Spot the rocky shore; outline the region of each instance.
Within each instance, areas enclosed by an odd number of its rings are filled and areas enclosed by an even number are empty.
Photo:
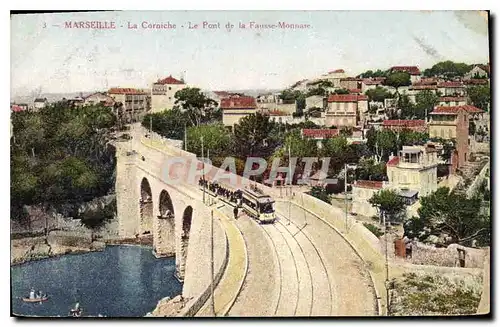
[[[106,245],[119,245],[123,244],[136,245],[152,245],[152,238],[145,237],[143,238],[135,238],[125,239],[113,238],[93,240],[90,235],[66,231],[51,231],[47,237],[42,236],[21,238],[11,240],[11,265],[20,264],[26,262],[68,254],[76,254],[97,251],[103,251]]]

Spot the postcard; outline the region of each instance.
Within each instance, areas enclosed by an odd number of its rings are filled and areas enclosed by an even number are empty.
[[[10,193],[11,257],[11,317],[87,318],[320,317],[327,318],[457,316],[490,317],[491,173],[491,89],[489,15],[488,11],[83,11],[77,12],[11,13]]]

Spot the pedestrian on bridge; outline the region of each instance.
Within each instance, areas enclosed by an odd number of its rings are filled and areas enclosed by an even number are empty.
[[[238,208],[236,205],[233,210],[235,220],[236,219],[238,218]]]

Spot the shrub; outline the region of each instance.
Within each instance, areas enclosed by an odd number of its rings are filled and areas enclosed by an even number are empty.
[[[331,201],[330,196],[327,192],[325,188],[317,186],[313,186],[310,191],[309,194],[329,204],[331,204]]]
[[[373,233],[376,237],[379,237],[385,234],[383,232],[381,229],[374,225],[369,223],[363,223],[364,226]],[[377,219],[378,221],[378,216]]]

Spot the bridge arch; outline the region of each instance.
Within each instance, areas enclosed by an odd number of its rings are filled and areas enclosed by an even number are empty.
[[[175,213],[172,200],[169,194],[166,190],[162,190],[159,196],[159,209],[160,217],[158,218],[173,218],[175,217]]]
[[[180,251],[181,256],[178,268],[178,275],[180,279],[183,279],[185,274],[185,270],[188,252],[189,239],[190,235],[192,220],[193,210],[192,206],[188,205],[185,209],[182,218],[181,242]]]
[[[140,217],[139,236],[147,235],[152,233],[153,229],[153,200],[151,187],[148,180],[145,176],[141,181],[140,188],[140,195],[141,193],[140,202]]]
[[[172,199],[168,191],[164,189],[159,193],[158,200],[158,215],[155,221],[155,229],[153,243],[155,253],[157,257],[174,256],[176,251],[175,250],[176,239],[175,234],[175,211]]]

